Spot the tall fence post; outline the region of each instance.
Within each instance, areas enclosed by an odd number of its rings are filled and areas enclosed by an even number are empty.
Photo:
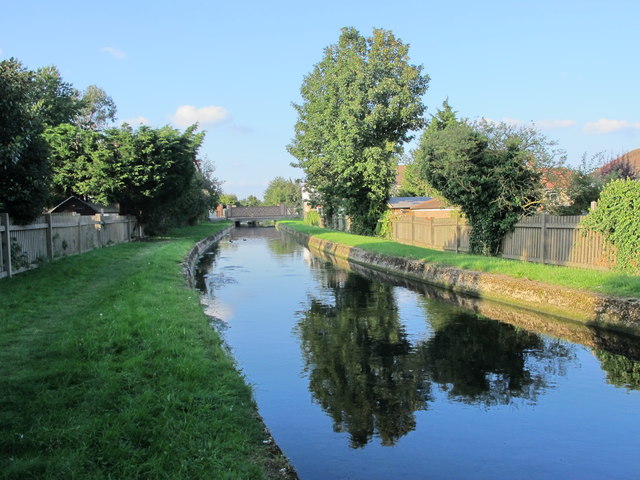
[[[541,258],[540,263],[544,264],[546,263],[548,246],[548,238],[547,219],[548,215],[543,213],[542,216],[541,239]]]
[[[77,232],[78,254],[82,254],[82,216],[78,216],[78,220],[77,227],[78,231]]]
[[[46,235],[46,244],[47,256],[50,262],[54,259],[53,247],[53,221],[51,213],[47,213],[45,216],[47,226]]]
[[[1,245],[3,250],[4,267],[8,277],[12,277],[12,269],[11,248],[10,225],[10,219],[8,213],[3,213],[5,214],[1,214],[2,224],[4,227],[4,232],[3,232]]]
[[[459,254],[460,246],[460,240],[461,232],[459,219],[459,215],[456,215],[456,228],[455,232],[456,242],[456,247],[455,252]]]

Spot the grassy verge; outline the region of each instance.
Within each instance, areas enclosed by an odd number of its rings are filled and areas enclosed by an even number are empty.
[[[606,272],[558,266],[545,265],[499,258],[439,251],[406,245],[378,238],[355,235],[309,226],[300,221],[282,221],[289,227],[306,234],[316,236],[328,241],[360,248],[364,250],[387,255],[423,260],[427,262],[464,269],[507,275],[516,278],[523,278],[560,286],[611,295],[640,298],[640,277],[626,275],[615,272]]]
[[[209,326],[196,292],[188,289],[181,272],[181,261],[195,242],[226,226],[221,224],[206,224],[176,231],[162,240],[118,245],[67,258],[0,282],[0,478],[93,479],[254,479],[269,478],[267,436],[257,416],[252,394],[216,334]]]

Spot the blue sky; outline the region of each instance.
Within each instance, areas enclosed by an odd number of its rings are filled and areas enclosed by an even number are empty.
[[[462,117],[534,123],[538,129],[567,152],[569,163],[577,166],[583,156],[603,152],[609,157],[640,147],[640,34],[640,4],[637,0],[435,1],[392,1],[331,0],[313,3],[288,1],[135,1],[20,1],[2,0],[0,8],[0,59],[15,57],[31,70],[51,64],[59,68],[64,80],[81,90],[92,84],[102,87],[117,102],[119,122],[144,123],[157,127],[170,124],[181,129],[197,120],[208,134],[200,154],[213,162],[225,193],[262,196],[269,181],[277,176],[300,178],[303,172],[291,167],[286,147],[293,135],[296,116],[290,103],[298,101],[302,79],[322,57],[324,48],[336,42],[343,26],[353,26],[366,36],[375,28],[389,29],[410,46],[411,63],[422,64],[431,81],[424,99],[428,113],[434,113],[446,97]]]

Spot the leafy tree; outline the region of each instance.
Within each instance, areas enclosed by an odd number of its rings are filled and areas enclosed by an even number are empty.
[[[262,202],[257,197],[253,195],[249,195],[248,197],[240,202],[243,206],[249,207],[258,206],[262,204]]]
[[[451,117],[446,107],[433,118],[423,134],[419,148],[414,153],[424,179],[449,202],[460,207],[471,225],[470,247],[473,252],[491,255],[498,254],[504,234],[509,231],[522,215],[535,211],[541,198],[541,188],[536,149],[538,144],[525,137],[512,133],[502,134],[503,130],[491,131]]]
[[[27,223],[40,213],[46,201],[49,182],[49,168],[47,147],[40,135],[43,129],[43,121],[35,107],[35,74],[25,68],[14,58],[0,62],[0,210],[7,211],[17,223]]]
[[[55,204],[72,195],[88,200],[98,190],[97,178],[103,165],[105,140],[103,135],[90,130],[86,130],[70,124],[62,124],[55,127],[49,127],[43,135],[49,146],[52,177],[50,192],[50,203]]]
[[[296,206],[301,205],[302,200],[301,195],[301,186],[299,181],[288,180],[282,177],[275,177],[268,185],[264,193],[264,205],[278,205],[282,203],[292,206]]]
[[[634,274],[640,273],[640,258],[638,254],[640,250],[640,182],[628,179],[624,180],[618,179],[610,182],[603,188],[596,209],[590,211],[582,223],[584,227],[591,231],[597,232],[603,235],[607,243],[615,248],[616,255],[616,264],[618,269]]]
[[[239,205],[239,200],[236,194],[229,194],[223,193],[222,195],[221,193],[219,200],[222,205],[228,206]]]
[[[167,126],[160,129],[155,129],[145,126],[135,130],[126,125],[120,128],[105,131],[104,160],[97,176],[98,188],[92,196],[101,203],[119,202],[121,213],[136,214],[142,223],[152,228],[147,231],[152,232],[153,219],[157,220],[162,211],[172,211],[166,207],[176,203],[177,199],[193,186],[197,153],[204,137],[204,133],[195,133],[197,126],[188,127],[184,133]],[[162,224],[172,223],[168,221]]]
[[[405,142],[411,139],[410,132],[422,127],[424,107],[420,97],[426,90],[429,78],[421,73],[422,67],[409,64],[408,48],[388,30],[374,29],[372,37],[364,38],[355,28],[343,28],[337,44],[326,47],[324,57],[304,79],[301,89],[302,103],[294,105],[299,118],[295,126],[295,137],[287,149],[298,161],[291,165],[304,169],[308,186],[314,190],[327,215],[331,215],[342,208],[345,214],[351,217],[352,229],[357,233],[373,233],[379,218],[386,209],[386,202],[395,177],[395,160]]]
[[[83,129],[92,130],[103,130],[108,126],[109,122],[115,121],[115,117],[117,110],[115,103],[111,97],[107,95],[103,89],[94,85],[90,85],[84,92],[80,104],[79,110],[75,119],[75,123]]]
[[[57,67],[53,66],[48,66],[39,69],[34,73],[33,96],[33,107],[40,120],[44,125],[51,126],[72,122],[80,107],[80,96],[78,91],[69,83],[63,81]]]

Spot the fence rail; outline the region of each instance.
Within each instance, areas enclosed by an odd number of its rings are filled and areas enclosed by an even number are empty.
[[[502,245],[503,258],[514,259],[531,262],[605,270],[610,268],[614,260],[612,254],[608,252],[600,235],[584,231],[580,224],[582,216],[557,216],[541,214],[530,217],[525,217],[516,224],[513,231],[505,236]],[[401,243],[448,251],[469,252],[470,226],[461,218],[420,218],[407,216],[392,220],[392,239]]]
[[[64,256],[78,254],[103,246],[130,241],[135,235],[134,229],[136,225],[135,217],[112,214],[99,214],[91,216],[63,213],[41,215],[30,225],[13,225],[8,214],[0,214],[0,233],[2,248],[0,248],[0,278],[7,277],[36,267],[40,264]]]

